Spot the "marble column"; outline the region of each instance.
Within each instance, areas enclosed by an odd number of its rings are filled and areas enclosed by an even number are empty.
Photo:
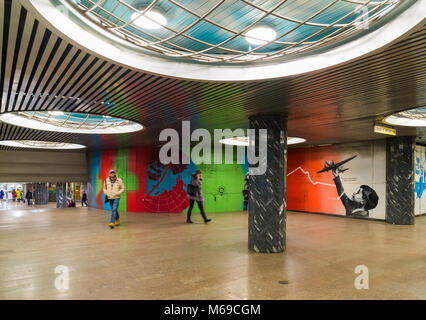
[[[56,186],[56,207],[59,208],[66,208],[67,206],[67,200],[66,183],[57,183]]]
[[[387,139],[387,148],[386,152],[387,156],[386,165],[387,165],[386,174],[386,222],[391,224],[406,225],[413,225],[415,218],[414,167],[414,159],[415,137],[407,136],[402,137],[393,137]]]
[[[34,192],[33,196],[35,203],[35,204],[40,205],[48,204],[48,197],[49,199],[48,192],[48,188],[47,183],[35,183],[34,186]]]
[[[251,174],[249,182],[250,190],[248,220],[248,246],[250,251],[265,253],[269,253],[284,252],[286,245],[286,180],[287,138],[287,118],[281,115],[257,115],[249,117],[249,129],[267,129],[266,159],[266,171],[264,174],[256,175]],[[259,135],[256,133],[256,154],[258,154],[259,148]],[[250,171],[257,166],[250,165]]]

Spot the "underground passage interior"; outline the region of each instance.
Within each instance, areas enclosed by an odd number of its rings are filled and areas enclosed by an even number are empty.
[[[313,300],[426,299],[426,287],[424,250],[426,243],[426,196],[425,1],[299,1],[260,1],[0,0],[0,88],[0,299],[147,300]]]

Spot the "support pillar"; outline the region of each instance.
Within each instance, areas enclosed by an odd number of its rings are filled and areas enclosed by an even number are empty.
[[[414,159],[415,137],[407,136],[405,137],[395,137],[387,139],[387,148],[386,152],[387,156],[386,165],[387,165],[386,176],[386,222],[391,224],[406,225],[413,225],[415,220],[414,173]]]
[[[48,204],[48,187],[46,183],[35,183],[34,186],[34,193],[33,197],[34,197],[35,204],[40,205]]]
[[[269,253],[284,252],[286,245],[286,170],[287,148],[287,118],[281,115],[257,115],[249,117],[249,129],[267,129],[267,144],[266,148],[267,156],[266,172],[261,175],[250,175],[250,190],[248,220],[248,244],[249,250],[264,253]],[[256,154],[258,154],[259,146],[259,138],[256,132]]]
[[[56,207],[59,208],[66,208],[67,206],[67,200],[66,183],[57,183],[56,186]]]

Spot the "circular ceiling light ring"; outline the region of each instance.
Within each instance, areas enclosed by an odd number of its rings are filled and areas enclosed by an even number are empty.
[[[3,146],[19,148],[37,149],[64,150],[71,150],[82,149],[86,148],[86,146],[79,144],[60,142],[43,141],[31,140],[4,140],[0,142],[0,146]]]
[[[426,107],[421,107],[417,108],[411,109],[399,112],[391,115],[384,118],[382,122],[386,124],[396,126],[419,127],[426,127]]]
[[[37,130],[59,132],[86,134],[115,134],[136,132],[142,130],[144,126],[136,122],[121,118],[103,115],[86,113],[61,112],[53,113],[56,111],[20,111],[18,112],[8,112],[0,115],[0,121],[13,125]]]

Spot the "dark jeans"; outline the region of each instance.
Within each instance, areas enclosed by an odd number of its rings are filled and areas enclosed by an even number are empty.
[[[82,200],[82,207],[84,207],[84,203],[88,208],[88,204],[86,199]]]
[[[207,219],[207,217],[206,217],[202,201],[197,201],[197,204],[200,210],[200,212],[205,222]],[[191,217],[191,215],[195,200],[189,199],[190,203],[187,215],[187,221],[189,221]]]
[[[117,199],[110,199],[109,202],[111,206],[112,210],[112,213],[110,222],[113,223],[117,220],[119,220],[119,214],[117,210],[118,208],[120,199],[119,198]]]

